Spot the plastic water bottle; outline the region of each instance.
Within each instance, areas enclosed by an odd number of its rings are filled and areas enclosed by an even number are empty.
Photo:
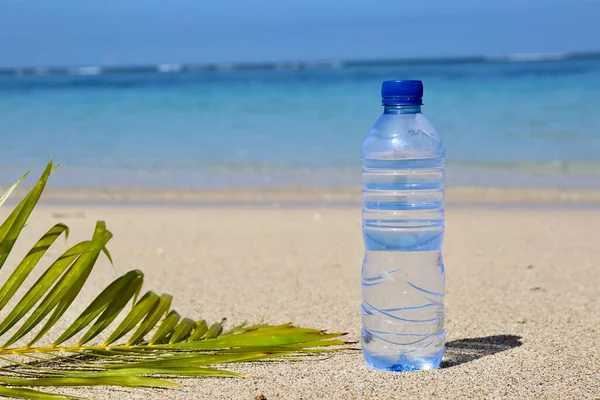
[[[444,322],[445,314],[443,301],[445,288],[444,267],[441,252],[444,230],[444,163],[445,151],[437,132],[421,112],[423,85],[420,80],[383,81],[382,90],[383,113],[369,132],[362,147],[363,213],[363,237],[366,250],[362,270],[362,326],[361,339],[364,358],[370,367],[381,370],[406,371],[433,369],[439,366],[444,352],[445,340]]]

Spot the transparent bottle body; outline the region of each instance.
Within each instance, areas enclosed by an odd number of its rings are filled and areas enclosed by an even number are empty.
[[[420,111],[420,106],[386,106],[384,112],[370,131],[362,147],[363,216],[363,232],[365,255],[362,270],[362,321],[361,340],[364,357],[369,366],[381,370],[404,371],[438,368],[443,355],[445,340],[444,324],[445,312],[443,303],[445,287],[444,266],[441,252],[444,232],[444,148],[436,131]]]

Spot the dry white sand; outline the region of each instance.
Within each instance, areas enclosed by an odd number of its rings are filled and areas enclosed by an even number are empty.
[[[253,399],[261,394],[267,399],[368,399],[429,398],[600,399],[600,208],[585,208],[537,206],[496,208],[457,206],[448,206],[444,253],[447,275],[447,351],[445,369],[402,374],[371,371],[364,364],[360,352],[343,353],[323,360],[296,363],[258,364],[234,368],[252,376],[245,379],[189,379],[181,389],[157,390],[86,389],[69,392],[104,399]],[[360,321],[360,270],[363,253],[359,208],[306,208],[232,207],[228,208],[123,206],[103,208],[47,205],[36,211],[14,251],[22,256],[44,230],[60,220],[72,227],[71,243],[90,236],[96,219],[104,219],[116,237],[110,243],[118,274],[137,267],[146,273],[146,289],[175,294],[174,307],[182,314],[216,320],[226,315],[230,322],[266,320],[273,323],[290,321],[302,325],[349,333],[348,340],[359,340]],[[82,294],[83,300],[65,316],[65,326],[117,273],[103,260]],[[3,269],[0,279],[14,266],[16,257]],[[50,253],[57,257],[62,245]]]

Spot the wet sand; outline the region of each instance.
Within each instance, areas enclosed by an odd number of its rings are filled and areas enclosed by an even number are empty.
[[[44,194],[43,201],[55,204],[77,204],[85,206],[121,203],[126,204],[205,205],[232,205],[250,203],[254,205],[292,204],[297,205],[348,205],[355,206],[360,203],[361,188],[356,186],[328,187],[287,186],[268,188],[244,188],[216,190],[212,189],[165,189],[81,188],[54,188],[50,185]],[[600,190],[588,189],[538,189],[468,186],[453,186],[446,189],[446,200],[450,203],[549,203],[600,204]],[[26,187],[15,190],[14,198],[25,193]]]

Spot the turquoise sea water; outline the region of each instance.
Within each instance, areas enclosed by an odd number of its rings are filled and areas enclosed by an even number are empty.
[[[78,74],[18,75],[11,71],[0,75],[0,177],[4,185],[24,170],[44,164],[50,157],[64,165],[54,179],[54,185],[93,187],[228,187],[294,185],[351,185],[360,181],[360,149],[364,136],[381,112],[379,92],[381,80],[404,78],[422,79],[425,85],[424,112],[441,133],[447,149],[448,184],[557,187],[600,187],[600,58],[527,62],[426,62],[413,64],[300,66],[250,69],[222,68],[210,71],[180,72],[104,72],[95,69],[81,70]]]

